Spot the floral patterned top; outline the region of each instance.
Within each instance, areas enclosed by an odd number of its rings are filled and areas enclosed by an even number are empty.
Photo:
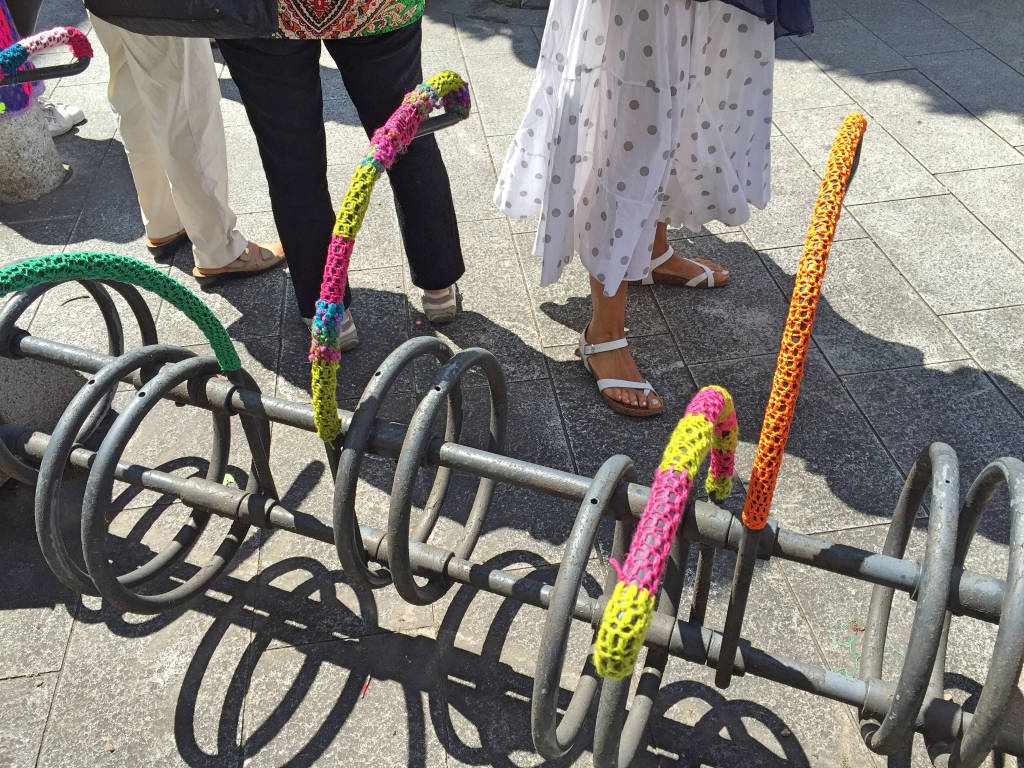
[[[384,33],[409,25],[421,17],[424,10],[424,0],[279,0],[280,32],[281,37],[296,39],[325,39],[366,36]]]

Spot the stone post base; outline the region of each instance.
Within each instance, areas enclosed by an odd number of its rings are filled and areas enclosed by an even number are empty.
[[[28,109],[0,120],[0,176],[0,204],[10,204],[34,200],[56,189],[66,178],[67,170],[61,161],[38,106],[34,104]]]

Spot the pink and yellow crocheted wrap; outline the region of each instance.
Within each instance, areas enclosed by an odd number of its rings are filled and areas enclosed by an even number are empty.
[[[620,576],[605,610],[594,647],[594,662],[599,675],[613,679],[621,679],[631,674],[649,627],[666,562],[696,476],[705,458],[710,454],[711,459],[706,484],[707,493],[716,501],[724,499],[731,491],[735,449],[738,437],[738,427],[731,395],[722,387],[710,386],[700,390],[690,402],[664,450],[662,460],[656,471],[649,498],[623,565],[611,561]]]
[[[315,422],[318,434],[323,441],[332,442],[341,431],[337,413],[336,388],[340,354],[339,333],[345,309],[343,301],[348,269],[356,236],[366,213],[374,184],[414,139],[421,122],[431,111],[439,107],[465,116],[469,109],[469,89],[459,75],[451,71],[443,71],[405,96],[402,103],[385,124],[373,134],[369,150],[353,176],[340,208],[329,247],[320,293],[312,326],[312,341],[309,356],[312,366],[312,388]]]

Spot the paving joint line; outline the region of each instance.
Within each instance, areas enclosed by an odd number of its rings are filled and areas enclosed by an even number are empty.
[[[918,1],[918,4],[925,8],[955,29],[961,34],[976,44],[978,48],[983,49],[999,61],[1014,71],[1024,75],[1024,71],[1020,70],[1001,57],[995,52],[986,47],[985,44],[979,41],[973,37],[956,23],[943,15],[938,11]]]
[[[54,709],[63,678],[63,673],[73,636],[78,623],[78,612],[85,606],[81,596],[79,596],[71,612],[72,618],[72,623],[65,642],[65,647],[61,658],[61,662],[56,674],[57,675],[43,728],[41,732],[34,762],[35,767],[39,765],[48,730],[49,731]]]

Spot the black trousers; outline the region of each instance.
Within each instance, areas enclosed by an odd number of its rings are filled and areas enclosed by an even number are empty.
[[[24,38],[33,35],[42,0],[8,0],[7,5],[19,37]]]
[[[335,218],[326,180],[327,160],[319,61],[321,40],[246,39],[217,41],[253,127],[268,182],[275,223],[286,255],[300,312],[305,318],[313,315]],[[465,272],[447,172],[433,136],[427,136],[414,141],[389,172],[403,240],[414,284],[422,289],[439,290],[451,285]],[[403,96],[422,81],[420,57],[421,27],[418,22],[382,35],[322,41],[336,63],[367,136],[380,127],[400,104]],[[345,305],[351,306],[351,292],[346,288]],[[356,244],[356,259],[366,252]]]

